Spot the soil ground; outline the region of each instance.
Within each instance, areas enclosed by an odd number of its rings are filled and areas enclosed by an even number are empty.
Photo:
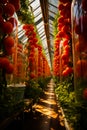
[[[22,114],[22,119],[20,116],[19,119],[15,119],[5,130],[66,130],[64,123],[63,117],[61,112],[60,107],[57,102],[56,97],[54,90],[54,88],[55,84],[54,84],[52,79],[51,79],[46,88],[43,95],[40,98],[40,99],[37,104],[34,104],[33,109],[32,111],[27,111]]]

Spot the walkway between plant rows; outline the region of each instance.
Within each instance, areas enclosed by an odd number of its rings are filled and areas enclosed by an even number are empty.
[[[56,99],[55,93],[54,90],[54,86],[55,86],[52,79],[51,79],[47,86],[47,87],[44,92],[44,96],[43,94],[42,96],[37,104],[34,104],[33,109],[33,111],[31,112],[26,112],[24,115],[24,119],[20,120],[19,118],[19,120],[15,120],[6,130],[8,129],[9,130],[20,130],[18,129],[23,130],[66,130],[65,125],[64,127],[64,122],[63,117],[61,112],[60,107],[57,102]]]

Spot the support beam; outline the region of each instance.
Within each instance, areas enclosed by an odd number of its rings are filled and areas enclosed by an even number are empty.
[[[45,32],[47,41],[48,49],[50,57],[50,60],[52,64],[51,52],[50,47],[50,40],[49,27],[49,15],[48,4],[48,0],[39,0],[40,2],[40,4],[42,12],[44,24]]]

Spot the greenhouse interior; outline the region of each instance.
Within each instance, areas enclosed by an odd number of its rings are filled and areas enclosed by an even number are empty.
[[[64,130],[87,130],[87,66],[87,28],[87,0],[0,0],[0,130]]]

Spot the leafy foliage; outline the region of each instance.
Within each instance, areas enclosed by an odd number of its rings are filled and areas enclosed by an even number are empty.
[[[22,108],[24,107],[24,105],[23,100],[25,87],[8,87],[2,90],[5,92],[1,95],[0,96],[0,120],[6,119],[5,118],[10,116],[14,113],[18,111]]]
[[[45,89],[48,82],[50,78],[50,77],[45,78],[41,77],[39,78],[38,79],[38,80],[33,79],[26,81],[26,85],[25,94],[25,98],[32,98],[36,103],[40,97],[43,93],[44,89]]]
[[[38,83],[43,90],[46,88],[48,82],[51,77],[48,77],[44,78],[46,77],[42,78],[44,77],[39,77],[38,79]]]
[[[53,22],[54,31],[54,35],[55,37],[58,31],[57,28],[58,24],[57,20],[59,16],[59,11],[55,16],[55,18]]]
[[[22,23],[26,23],[31,24],[29,23],[34,23],[34,17],[30,10],[29,9],[29,1],[27,0],[20,0],[21,6],[20,10],[17,12],[18,17],[19,19]]]
[[[87,129],[87,124],[86,126],[87,122],[87,109],[85,107],[81,106],[81,104],[76,102],[75,97],[75,93],[73,85],[74,84],[70,81],[72,81],[72,77],[68,77],[65,81],[64,79],[60,84],[60,82],[56,84],[55,91],[59,101],[60,105],[63,109],[65,116],[67,120],[74,129],[75,130],[83,130]]]
[[[25,98],[30,98],[31,100],[31,98],[36,102],[37,102],[39,98],[41,93],[42,93],[42,89],[39,85],[38,82],[33,79],[31,80],[26,81],[26,85],[25,94]]]

